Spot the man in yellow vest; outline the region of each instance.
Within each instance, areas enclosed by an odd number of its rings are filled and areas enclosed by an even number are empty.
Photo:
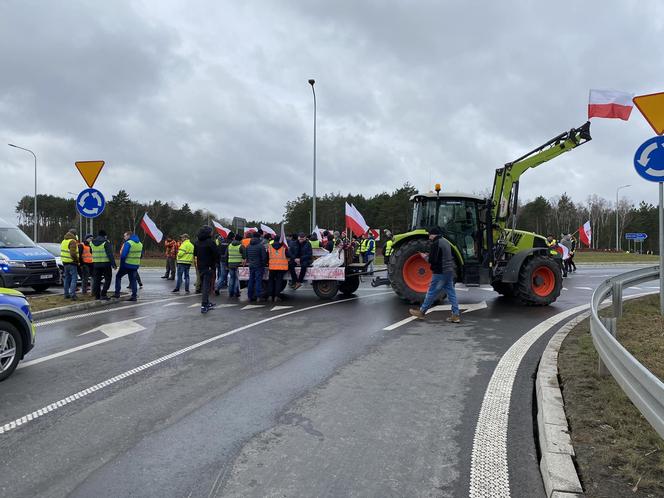
[[[67,231],[61,244],[61,251],[60,255],[64,268],[64,280],[63,284],[64,292],[64,298],[67,299],[77,300],[76,293],[79,259],[78,245],[75,234]]]
[[[137,301],[137,272],[140,266],[143,249],[143,245],[137,235],[130,232],[125,232],[124,237],[125,242],[122,247],[120,257],[120,267],[116,275],[115,284],[115,292],[114,297],[119,299],[120,295],[122,276],[128,275],[132,295],[129,301]]]
[[[387,266],[389,263],[390,257],[392,253],[393,239],[393,237],[391,233],[387,232],[387,239],[388,239],[385,245],[383,250],[384,260],[384,264]]]
[[[185,233],[180,236],[180,244],[178,249],[176,261],[177,265],[177,277],[175,289],[171,292],[179,292],[184,276],[184,286],[186,294],[190,293],[190,280],[189,271],[194,259],[194,246],[190,239],[189,235]]]
[[[109,300],[107,293],[112,281],[112,269],[116,269],[116,264],[111,245],[107,238],[107,233],[103,230],[99,230],[98,235],[91,241],[90,246],[92,254],[93,266],[93,278],[92,291],[96,300]]]

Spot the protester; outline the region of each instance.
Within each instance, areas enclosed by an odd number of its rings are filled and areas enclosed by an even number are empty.
[[[291,277],[290,287],[294,289],[297,282],[297,277],[295,271],[297,265],[295,261],[298,250],[298,236],[296,233],[292,233],[287,241],[288,250],[289,258],[289,270]]]
[[[177,276],[175,288],[172,292],[179,292],[184,278],[184,285],[185,293],[190,293],[190,268],[194,258],[194,246],[191,242],[188,234],[185,233],[180,236],[181,243],[179,245],[176,259],[177,267]]]
[[[64,268],[64,277],[63,286],[65,299],[77,300],[76,293],[77,280],[78,276],[79,256],[79,250],[75,234],[68,230],[61,244],[61,258]]]
[[[293,244],[293,254],[291,254],[291,258],[293,258],[294,264],[291,268],[292,289],[297,289],[301,287],[306,275],[307,269],[311,264],[313,255],[312,245],[303,232],[299,232],[296,244]],[[300,271],[299,275],[296,275],[295,266],[300,266]]]
[[[234,233],[230,232],[226,238],[220,237],[217,239],[219,251],[219,259],[217,267],[217,277],[215,285],[215,294],[220,296],[220,290],[227,287],[228,280],[228,249],[229,245],[234,238]]]
[[[360,251],[363,259],[363,262],[367,264],[367,271],[372,275],[374,270],[373,263],[375,256],[375,241],[373,235],[368,231],[362,235],[363,238]]]
[[[129,301],[137,301],[137,274],[140,264],[143,251],[143,245],[140,241],[137,235],[131,232],[125,232],[124,237],[125,242],[122,247],[120,257],[120,267],[116,275],[115,284],[115,291],[114,298],[120,298],[121,283],[124,275],[128,275],[131,292],[131,296]]]
[[[267,261],[267,251],[263,245],[260,233],[254,233],[250,244],[244,250],[244,258],[249,267],[248,298],[250,302],[255,302],[261,299],[262,291],[262,283],[264,271]]]
[[[328,252],[332,252],[334,250],[335,244],[335,240],[331,233],[327,230],[323,232],[324,240],[325,240],[324,247]]]
[[[176,261],[178,253],[179,245],[177,241],[173,239],[173,237],[169,235],[165,241],[166,270],[165,276],[160,277],[163,279],[174,280],[176,276]]]
[[[412,316],[423,319],[427,310],[432,306],[442,290],[446,292],[451,305],[452,315],[445,320],[452,323],[460,323],[460,312],[454,287],[455,269],[455,262],[450,243],[442,235],[442,230],[438,227],[433,227],[429,232],[429,238],[432,242],[431,249],[428,258],[432,273],[432,278],[425,299],[420,308],[410,309],[409,312]]]
[[[316,233],[312,233],[309,238],[309,241],[312,248],[320,248],[321,246],[320,242],[318,239],[318,234]]]
[[[571,266],[570,262],[572,251],[572,246],[573,246],[570,234],[566,234],[561,238],[560,245],[564,246],[567,250],[567,257],[563,256],[563,266],[565,275],[571,271]]]
[[[228,287],[229,297],[240,297],[240,289],[238,273],[238,269],[242,264],[243,257],[242,252],[243,248],[241,244],[242,239],[242,235],[238,233],[231,242],[228,247],[228,275],[229,273]]]
[[[194,247],[194,257],[197,270],[200,275],[200,281],[202,297],[201,298],[201,313],[205,314],[216,305],[208,300],[214,278],[214,272],[219,255],[218,248],[212,238],[212,228],[208,226],[204,226],[199,230],[198,239]]]
[[[268,249],[269,286],[269,296],[274,303],[280,300],[279,295],[281,291],[284,276],[288,270],[289,266],[288,251],[287,246],[276,240]]]
[[[577,239],[572,235],[574,234],[570,235],[571,244],[571,248],[570,255],[568,263],[569,271],[574,272],[576,272],[577,268],[574,261],[575,252],[577,247]]]
[[[384,264],[387,266],[389,263],[390,257],[392,253],[393,239],[392,233],[386,230],[385,232],[387,239],[386,243],[383,249],[384,260]]]
[[[80,266],[78,267],[81,280],[81,293],[86,295],[91,286],[90,281],[92,275],[93,267],[92,255],[90,247],[90,240],[92,239],[92,235],[86,235],[83,241],[78,243],[78,250]]]
[[[107,293],[112,279],[112,270],[117,268],[111,245],[107,238],[107,233],[103,230],[98,230],[98,236],[94,238],[90,244],[93,262],[93,278],[92,291],[96,300],[109,300]],[[102,289],[101,283],[102,279],[104,281]]]

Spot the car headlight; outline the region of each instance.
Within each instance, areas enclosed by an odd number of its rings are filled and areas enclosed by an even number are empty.
[[[23,262],[11,260],[5,257],[0,257],[0,268],[5,271],[8,271],[10,267],[11,268],[25,268],[25,264]]]

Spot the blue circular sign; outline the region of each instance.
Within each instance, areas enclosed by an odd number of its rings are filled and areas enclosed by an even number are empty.
[[[654,182],[664,182],[664,137],[658,136],[645,141],[637,150],[634,157],[634,166],[638,174],[645,179]]]
[[[90,218],[95,218],[102,214],[105,208],[105,199],[102,193],[96,189],[90,188],[91,189],[86,189],[80,192],[76,200],[76,207],[78,211],[83,217]]]

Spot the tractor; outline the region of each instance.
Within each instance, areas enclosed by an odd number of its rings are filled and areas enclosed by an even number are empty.
[[[591,140],[589,121],[578,128],[562,133],[526,154],[496,170],[491,198],[487,199],[477,196],[458,193],[442,193],[438,184],[433,192],[415,194],[410,199],[413,209],[410,231],[394,236],[393,249],[387,270],[390,284],[399,297],[411,303],[419,303],[423,301],[431,279],[429,264],[422,255],[429,253],[428,229],[439,226],[452,247],[457,269],[456,281],[471,286],[490,284],[499,294],[516,298],[526,305],[535,306],[549,305],[559,297],[562,286],[562,260],[560,254],[548,245],[545,236],[516,229],[519,181],[523,173],[542,164]]]

